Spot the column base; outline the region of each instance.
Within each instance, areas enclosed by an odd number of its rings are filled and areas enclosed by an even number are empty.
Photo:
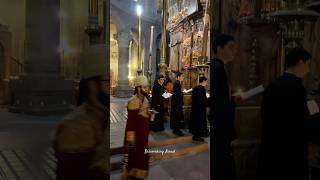
[[[119,87],[115,87],[113,91],[115,92],[113,93],[115,97],[122,98],[127,98],[132,96],[134,91],[134,89],[132,87],[128,86],[117,86]]]
[[[65,80],[57,75],[47,75],[31,75],[23,76],[19,79],[10,81],[11,96],[11,103],[9,107],[9,112],[30,114],[31,115],[37,115],[41,116],[43,115],[64,114],[73,110],[75,106],[72,104],[74,95],[73,80]]]

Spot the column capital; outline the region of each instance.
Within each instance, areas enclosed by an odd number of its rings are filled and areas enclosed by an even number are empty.
[[[118,32],[118,33],[114,35],[114,37],[118,42],[118,46],[121,47],[129,47],[130,39],[131,41],[131,36],[129,32],[122,31]]]

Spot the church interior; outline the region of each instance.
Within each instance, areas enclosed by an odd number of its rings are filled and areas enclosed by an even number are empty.
[[[215,57],[212,51],[212,41],[217,35],[222,33],[234,36],[237,52],[232,64],[226,66],[231,93],[244,92],[261,85],[265,87],[285,72],[285,54],[295,47],[302,46],[312,55],[309,73],[303,82],[309,99],[313,99],[320,104],[320,0],[109,0],[62,0],[58,1],[50,0],[46,3],[42,0],[0,0],[0,113],[18,113],[37,116],[56,115],[69,112],[76,106],[83,64],[90,66],[90,59],[97,58],[105,63],[105,74],[110,98],[111,150],[114,156],[121,154],[125,125],[127,117],[125,102],[133,95],[134,79],[140,75],[147,76],[150,89],[159,75],[164,75],[169,80],[176,81],[176,73],[183,72],[185,79],[181,88],[186,91],[197,86],[200,77],[207,77],[210,84],[210,60]],[[261,120],[260,116],[262,96],[258,95],[237,105],[235,113],[235,128],[239,140],[233,143],[237,180],[256,180],[261,134]],[[192,144],[190,137],[185,137],[175,141],[165,141],[162,136],[152,135],[153,140],[167,143],[173,146],[184,143],[189,143],[188,148],[182,147],[179,156],[182,160],[176,163],[182,165],[185,157],[193,153],[203,155],[204,159],[210,158],[210,138],[203,144]],[[311,180],[320,179],[320,142],[309,144],[314,148],[312,153],[319,159],[310,163],[310,172]],[[185,125],[189,123],[192,100],[191,93],[185,93],[183,97],[183,110]],[[170,122],[170,98],[164,102],[166,123]],[[154,161],[163,162],[168,159],[174,159],[176,156],[154,157]],[[121,169],[121,162],[117,160],[111,164],[115,171]],[[203,175],[204,179],[210,178],[210,170],[204,167]],[[154,142],[154,146],[166,147]],[[171,169],[164,165],[163,171]],[[205,90],[210,91],[209,85]],[[2,165],[0,162],[0,176]]]

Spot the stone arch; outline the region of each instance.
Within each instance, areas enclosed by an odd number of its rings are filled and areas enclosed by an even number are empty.
[[[128,18],[122,18],[122,13],[117,10],[119,9],[115,8],[112,8],[115,6],[111,4],[110,11],[110,21],[114,23],[115,24],[118,31],[121,31],[128,27],[128,26],[129,25],[124,22],[123,21]]]

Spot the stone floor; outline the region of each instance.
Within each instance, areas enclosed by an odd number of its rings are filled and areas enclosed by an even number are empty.
[[[40,117],[9,113],[4,109],[0,109],[0,180],[55,180],[55,166],[56,162],[51,145],[54,129],[57,123],[61,121],[64,116],[54,116]],[[208,151],[203,153],[190,155],[163,161],[151,163],[149,179],[200,179],[209,179],[209,155]],[[123,142],[124,129],[126,121],[126,111],[125,106],[128,99],[119,99],[111,98],[111,131],[110,135],[111,143],[111,147],[121,147]],[[165,139],[173,137],[171,131],[167,131],[163,133],[150,135],[150,141]],[[120,171],[114,171],[112,174],[112,179],[119,179]],[[176,171],[175,168],[185,166],[183,170]]]
[[[157,163],[151,164],[149,171],[149,175],[147,180],[210,180],[210,156],[209,152],[205,152],[199,154],[191,155],[159,162]],[[122,172],[118,171],[111,174],[111,180],[121,180],[121,173]]]
[[[56,162],[53,151],[51,147],[51,141],[54,127],[62,118],[62,116],[38,117],[31,116],[20,114],[13,114],[2,110],[0,113],[0,180],[4,180],[8,179],[13,180],[51,180],[55,179],[55,166]]]
[[[150,170],[149,174],[148,179],[153,180],[205,180],[210,179],[210,155],[209,151],[204,152],[197,154],[192,154],[192,151],[190,151],[189,155],[184,156],[162,161],[157,161],[150,164]],[[126,119],[127,119],[126,104],[128,99],[118,99],[111,97],[111,110],[110,115],[111,119],[110,140],[111,148],[114,148],[123,146],[124,131]],[[173,135],[169,127],[169,123],[166,123],[165,126],[166,130],[164,132],[156,133],[150,132],[149,138],[149,142],[157,142],[169,139],[178,138],[174,135]],[[188,147],[198,145],[192,142],[183,143],[160,147],[158,148],[178,149],[182,149]],[[111,180],[121,180],[121,170],[111,172]],[[111,159],[121,160],[122,156],[121,155]],[[185,134],[190,136],[186,130],[183,130]],[[210,138],[206,138],[206,142],[210,142]]]

